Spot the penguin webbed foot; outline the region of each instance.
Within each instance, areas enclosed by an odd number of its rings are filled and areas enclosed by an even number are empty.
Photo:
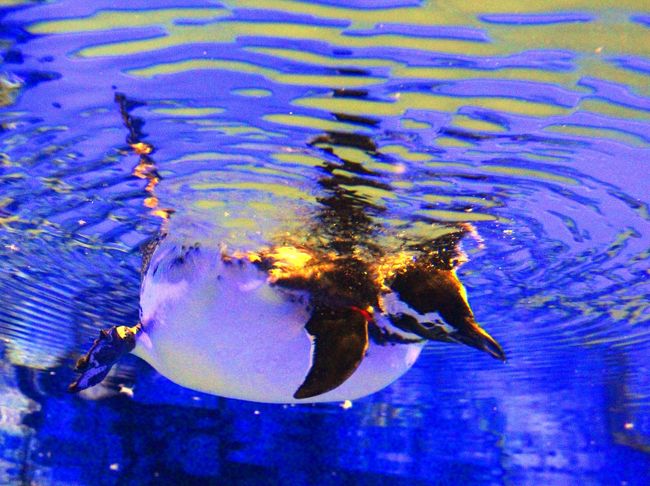
[[[141,327],[114,326],[108,330],[101,330],[98,338],[93,343],[89,351],[78,359],[75,365],[75,371],[82,374],[67,388],[70,393],[75,393],[91,387],[101,382],[107,375],[114,364],[123,356],[135,348],[136,336]]]

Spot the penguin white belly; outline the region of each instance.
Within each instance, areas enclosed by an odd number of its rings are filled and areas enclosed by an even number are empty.
[[[260,402],[297,403],[339,401],[359,398],[384,388],[405,373],[415,362],[422,348],[422,343],[377,345],[371,341],[366,355],[356,371],[341,385],[331,391],[306,399],[296,399],[292,396],[304,380],[310,366],[313,342],[304,327],[310,317],[308,293],[287,290],[267,282],[267,275],[250,262],[225,262],[218,249],[203,248],[181,254],[172,242],[164,241],[155,252],[143,281],[140,298],[142,330],[133,353],[145,360],[167,378],[186,387],[221,396]]]

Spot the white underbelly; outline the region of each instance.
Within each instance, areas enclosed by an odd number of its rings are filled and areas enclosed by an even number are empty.
[[[387,386],[410,368],[421,352],[422,344],[381,346],[371,343],[366,356],[359,367],[345,383],[330,392],[305,400],[294,400],[293,395],[303,381],[310,365],[311,341],[304,327],[309,317],[308,296],[270,286],[266,282],[266,275],[251,264],[223,263],[217,250],[202,249],[183,264],[170,271],[162,271],[171,256],[163,256],[172,247],[168,242],[157,250],[142,287],[141,298],[142,316],[145,332],[139,339],[134,354],[144,359],[170,380],[189,388],[221,396],[261,402],[294,403],[337,401],[362,397]],[[153,272],[158,262],[162,266],[154,277]]]

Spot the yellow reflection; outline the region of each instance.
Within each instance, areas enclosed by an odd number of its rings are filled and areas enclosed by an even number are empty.
[[[234,171],[238,171],[247,174],[254,174],[274,176],[279,176],[285,179],[290,179],[303,180],[302,176],[294,172],[288,171],[281,168],[261,167],[258,165],[236,163],[238,164],[229,164],[228,168]]]
[[[142,14],[143,18],[130,20],[132,27],[161,24],[165,26],[168,35],[154,38],[111,43],[85,48],[77,54],[83,57],[113,56],[152,51],[177,46],[203,42],[232,43],[242,36],[250,36],[312,40],[347,47],[397,47],[463,54],[479,54],[494,53],[494,45],[463,39],[412,38],[406,35],[356,36],[345,36],[341,28],[297,23],[285,24],[277,22],[244,22],[235,20],[227,22],[198,25],[178,25],[170,22],[174,17],[173,10],[165,11],[152,10]],[[53,33],[76,32],[90,30],[104,30],[119,24],[115,19],[120,19],[124,12],[107,11],[88,18],[68,20],[48,21],[29,26],[33,33]],[[419,24],[429,24],[432,19],[422,19],[422,9],[410,9],[420,20]],[[379,22],[385,21],[386,10],[377,10],[376,14]],[[350,12],[344,10],[345,14],[355,19],[361,11]],[[162,12],[158,21],[147,18],[157,12]],[[218,11],[206,17],[225,16],[224,11]]]
[[[407,147],[397,144],[389,144],[381,147],[381,153],[394,154],[403,160],[414,161],[414,162],[423,161],[427,161],[431,159],[431,155],[424,152],[409,151]]]
[[[478,131],[506,131],[505,127],[497,123],[487,121],[463,115],[457,115],[453,117],[452,125],[457,127],[464,128],[469,130]]]
[[[404,190],[408,190],[413,189],[414,185],[411,181],[403,180],[399,180],[397,181],[393,181],[391,184],[393,188],[398,189]]]
[[[647,39],[648,29],[639,23],[630,22],[629,18],[630,12],[622,10],[621,5],[616,5],[617,11],[606,12],[601,8],[595,10],[592,5],[584,10],[593,12],[599,16],[596,21],[581,23],[567,23],[529,26],[507,25],[490,25],[489,30],[491,35],[500,43],[506,45],[516,45],[518,49],[524,51],[530,49],[567,49],[584,53],[595,54],[617,54],[624,53],[628,54],[647,55],[650,51],[647,42],[640,42],[641,39]],[[547,7],[549,13],[554,11]],[[646,6],[642,11],[648,10]]]
[[[196,152],[194,153],[190,153],[183,156],[174,160],[174,162],[192,161],[215,160],[232,160],[236,159],[241,160],[241,156],[235,156],[231,154],[227,154],[215,152]]]
[[[450,222],[468,222],[489,221],[493,221],[497,219],[496,216],[488,214],[475,212],[463,212],[444,210],[421,210],[416,213],[441,221]]]
[[[280,162],[286,162],[292,164],[301,165],[311,167],[315,167],[323,165],[323,160],[317,157],[312,156],[300,153],[273,153],[272,158]]]
[[[348,20],[352,19],[354,28],[368,27],[378,23],[390,21],[402,24],[427,25],[481,25],[478,16],[488,13],[536,13],[572,11],[588,12],[593,11],[598,12],[613,9],[621,9],[627,11],[647,11],[647,4],[646,0],[601,0],[596,4],[590,0],[572,0],[569,7],[566,0],[551,0],[522,2],[518,0],[486,0],[479,2],[467,2],[459,1],[449,2],[425,1],[420,5],[413,7],[399,7],[375,9],[351,9],[343,7],[316,4],[308,1],[282,0],[227,0],[226,4],[231,6],[284,11],[332,19]]]
[[[299,98],[292,103],[298,106],[320,109],[329,112],[340,112],[373,116],[401,116],[409,109],[432,110],[446,112],[455,112],[460,108],[466,106],[472,106],[504,112],[540,117],[546,117],[571,113],[571,109],[547,103],[527,101],[513,98],[497,97],[466,97],[446,95],[406,92],[399,95],[394,102],[382,102],[354,99],[332,98]]]
[[[32,24],[27,28],[31,33],[40,34],[55,34],[94,31],[111,30],[118,28],[143,27],[157,25],[171,25],[176,19],[214,19],[228,15],[228,11],[218,8],[178,8],[173,9],[121,10],[104,10],[88,17],[44,21]]]
[[[178,108],[161,108],[153,110],[155,113],[166,114],[176,116],[186,117],[199,116],[207,116],[209,115],[223,113],[225,110],[221,108],[211,108],[207,107],[203,108],[180,107]]]
[[[315,199],[312,195],[305,191],[291,186],[274,183],[250,182],[232,182],[228,183],[218,182],[207,182],[203,183],[196,183],[191,185],[191,189],[202,190],[236,190],[241,191],[246,190],[257,191],[263,194],[272,194],[276,196],[294,199],[308,200],[311,201]]]
[[[152,51],[170,47],[203,42],[231,43],[241,36],[249,36],[309,40],[324,42],[346,47],[384,47],[388,46],[417,49],[439,52],[452,52],[460,54],[494,53],[494,46],[474,41],[449,39],[415,38],[406,36],[392,35],[373,37],[345,36],[340,27],[334,27],[292,23],[286,24],[275,22],[253,22],[231,21],[217,24],[195,25],[180,25],[170,24],[166,26],[168,36],[140,40],[117,42],[86,48],[78,53],[83,57],[112,56]],[[33,26],[36,32],[41,33],[49,27],[65,32],[65,26],[50,26],[46,23]]]
[[[395,103],[383,102],[349,98],[302,98],[295,100],[292,104],[303,107],[316,108],[329,112],[346,113],[380,116],[397,115],[404,111],[405,108]]]
[[[220,226],[224,228],[230,228],[239,230],[246,229],[250,230],[254,230],[258,229],[258,222],[252,218],[242,217],[243,218],[229,217],[225,217],[219,220]]]
[[[447,205],[455,203],[464,202],[469,204],[478,205],[488,208],[498,206],[498,203],[484,198],[467,196],[447,196],[431,194],[426,194],[420,197],[422,200],[427,202],[445,204]]]
[[[432,125],[426,122],[419,121],[406,118],[404,118],[400,121],[403,128],[408,129],[425,129],[432,128]]]
[[[158,37],[91,46],[79,52],[80,57],[113,56],[154,51],[171,47],[204,42],[230,44],[245,36],[325,42],[334,47],[372,47],[409,48],[428,52],[484,56],[494,55],[503,56],[528,50],[554,49],[581,53],[576,61],[578,69],[562,72],[532,68],[521,69],[509,67],[491,70],[437,66],[425,67],[385,59],[326,56],[297,50],[260,47],[243,48],[250,51],[321,66],[338,67],[347,65],[384,68],[394,77],[448,80],[489,79],[518,79],[574,87],[581,77],[592,76],[630,86],[642,95],[650,94],[648,75],[615,66],[603,59],[607,56],[622,53],[648,57],[647,27],[629,20],[631,12],[647,10],[647,2],[638,0],[590,2],[585,0],[571,2],[570,11],[583,12],[594,16],[593,21],[534,25],[488,23],[480,20],[482,15],[493,13],[529,14],[567,11],[567,3],[561,0],[522,2],[513,0],[478,2],[425,2],[420,6],[370,9],[356,9],[288,0],[242,0],[231,4],[232,8],[251,8],[300,13],[323,19],[350,20],[351,28],[304,23],[250,22],[237,20],[231,11],[218,8],[151,9],[138,11],[105,10],[84,18],[41,21],[28,27],[32,33],[68,33],[123,28],[134,28],[159,25],[165,29]],[[238,72],[258,73],[279,83],[310,86],[357,87],[381,83],[384,79],[380,76],[327,76],[284,73],[252,64],[203,59],[134,70],[135,75],[149,76],[193,69],[228,69]],[[370,29],[387,22],[398,22],[403,25],[452,26],[468,26],[487,36],[491,42],[401,35],[353,36],[353,31],[359,28]],[[214,19],[228,17],[233,21],[197,25],[176,24],[175,19]],[[499,102],[476,98],[475,103],[499,109]],[[505,110],[524,114],[531,110],[509,104]],[[536,116],[550,116],[556,113],[540,109]]]
[[[548,131],[589,137],[591,139],[609,139],[629,144],[643,147],[647,146],[647,141],[641,137],[631,133],[609,128],[564,124],[560,125],[552,125],[544,128]]]
[[[211,59],[189,59],[183,61],[157,64],[146,68],[129,70],[127,74],[140,77],[152,77],[165,74],[174,74],[196,70],[226,70],[236,72],[243,72],[261,75],[280,84],[295,85],[337,87],[354,87],[367,86],[380,83],[384,78],[364,76],[312,75],[302,74],[286,74],[251,63],[239,61],[230,61]]]
[[[355,176],[354,172],[353,172],[339,168],[332,170],[332,175],[336,177],[340,177],[350,179],[355,177]],[[348,188],[351,190],[356,192],[356,188]],[[348,187],[346,186],[341,186],[344,187]]]
[[[650,75],[624,68],[609,62],[604,61],[601,55],[587,56],[579,61],[579,74],[588,73],[598,79],[620,84],[642,96],[650,96]],[[644,57],[650,56],[650,48],[648,48]]]
[[[259,88],[251,88],[249,89],[234,89],[230,91],[230,93],[242,96],[257,98],[267,97],[272,95],[272,92],[270,90]]]
[[[533,161],[537,161],[548,162],[546,161],[555,162],[562,161],[563,157],[559,155],[546,155],[534,153],[530,153],[529,151],[526,151],[521,154],[527,159]],[[485,155],[481,152],[475,155]]]
[[[273,114],[263,116],[264,120],[283,125],[317,129],[321,131],[345,131],[368,132],[368,130],[359,126],[342,122],[326,120],[324,119],[300,115],[288,114]]]
[[[343,76],[333,75],[329,76],[321,75],[291,74],[280,74],[269,77],[280,84],[307,86],[321,86],[339,88],[344,88],[365,87],[379,84],[386,80],[385,78],[366,76]]]
[[[8,226],[12,223],[14,223],[20,221],[19,217],[15,215],[11,215],[13,216],[0,216],[0,227],[3,227]]]
[[[447,162],[449,161],[442,162],[438,162],[435,161],[426,163],[427,167],[436,168],[448,168],[452,167],[457,168],[469,168],[472,167],[468,164],[458,162]],[[420,182],[419,185],[426,185],[431,183],[424,183]]]
[[[387,190],[379,188],[367,186],[356,186],[351,188],[361,197],[366,201],[377,206],[383,206],[385,201],[398,199],[394,192]]]
[[[354,147],[336,146],[332,146],[331,148],[334,154],[341,159],[358,163],[364,164],[372,162],[372,158],[363,150]]]
[[[285,48],[248,47],[244,50],[251,52],[268,55],[285,60],[294,61],[322,66],[335,67],[351,66],[358,67],[387,67],[394,68],[405,65],[403,63],[399,63],[392,60],[375,58],[355,57],[336,57],[317,54],[302,50],[296,50]]]
[[[417,7],[403,7],[372,9],[358,9],[352,10],[348,8],[290,0],[236,0],[227,2],[230,6],[237,6],[241,8],[267,9],[271,10],[296,13],[329,19],[352,20],[355,27],[369,27],[381,22],[386,22],[388,18],[401,23],[423,24],[438,23],[441,16],[436,14],[432,4],[428,2],[423,8]],[[432,14],[427,16],[427,11]]]
[[[245,49],[253,52],[269,55],[283,59],[323,66],[336,67],[351,65],[358,67],[380,67],[389,69],[393,77],[444,80],[510,79],[560,84],[572,84],[578,81],[581,76],[579,72],[562,72],[530,68],[501,68],[492,70],[450,67],[438,67],[410,66],[404,63],[386,59],[360,58],[356,57],[352,58],[326,56],[303,51],[297,51],[288,49],[255,47]]]
[[[434,143],[439,146],[444,147],[470,147],[474,145],[474,144],[468,141],[463,140],[451,137],[442,136],[435,139]]]
[[[226,206],[226,203],[224,201],[212,200],[199,200],[194,203],[194,206],[199,209],[210,209],[221,208]]]
[[[482,165],[480,171],[527,178],[537,180],[543,180],[562,183],[564,184],[575,185],[579,184],[579,182],[573,178],[562,176],[544,171],[503,166],[491,165]]]
[[[241,135],[258,135],[267,138],[271,137],[275,135],[273,132],[268,132],[256,127],[250,125],[244,124],[216,124],[214,128],[222,133],[230,136]]]
[[[521,68],[505,68],[489,70],[481,69],[467,69],[444,67],[405,67],[394,68],[393,73],[396,77],[425,79],[442,80],[469,80],[492,79],[502,79],[532,81],[558,84],[567,84],[574,83],[580,78],[579,73],[571,72],[560,72],[529,68],[525,69]],[[482,55],[490,55],[486,52],[481,52]]]
[[[650,120],[650,115],[647,111],[617,104],[616,104],[603,100],[593,99],[586,99],[580,103],[580,109],[583,111],[587,111],[623,119],[634,119],[647,121]]]
[[[11,105],[14,101],[22,84],[21,82],[8,79],[0,73],[0,107],[8,106]],[[1,126],[3,128],[10,128],[11,124],[7,124],[3,123]],[[6,113],[5,116],[10,114]]]
[[[420,221],[412,223],[407,221],[393,220],[390,223],[400,227],[408,226],[404,231],[404,236],[408,239],[416,241],[425,241],[441,237],[454,231],[454,229],[446,225],[442,226],[438,224],[427,223]],[[467,213],[458,213],[458,218],[452,218],[449,222],[455,223],[468,221],[464,218],[459,217]],[[495,218],[492,219],[504,223],[504,218]],[[441,223],[445,223],[444,219]]]

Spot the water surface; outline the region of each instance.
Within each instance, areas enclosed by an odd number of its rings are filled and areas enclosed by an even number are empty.
[[[0,354],[0,481],[4,484],[518,484],[647,484],[650,467],[650,343],[649,224],[650,16],[645,2],[507,2],[355,1],[261,1],[213,2],[158,0],[121,2],[0,2],[0,276]],[[246,403],[199,394],[172,384],[135,358],[122,363],[105,386],[82,398],[66,395],[73,360],[101,328],[137,321],[140,247],[166,219],[207,223],[231,245],[254,246],[280,234],[296,234],[329,203],[345,202],[359,216],[345,231],[387,247],[430,237],[451,223],[471,222],[479,236],[464,240],[469,259],[459,272],[478,320],[504,346],[509,359],[504,366],[466,347],[430,344],[412,371],[386,390],[348,405],[283,406]]]

